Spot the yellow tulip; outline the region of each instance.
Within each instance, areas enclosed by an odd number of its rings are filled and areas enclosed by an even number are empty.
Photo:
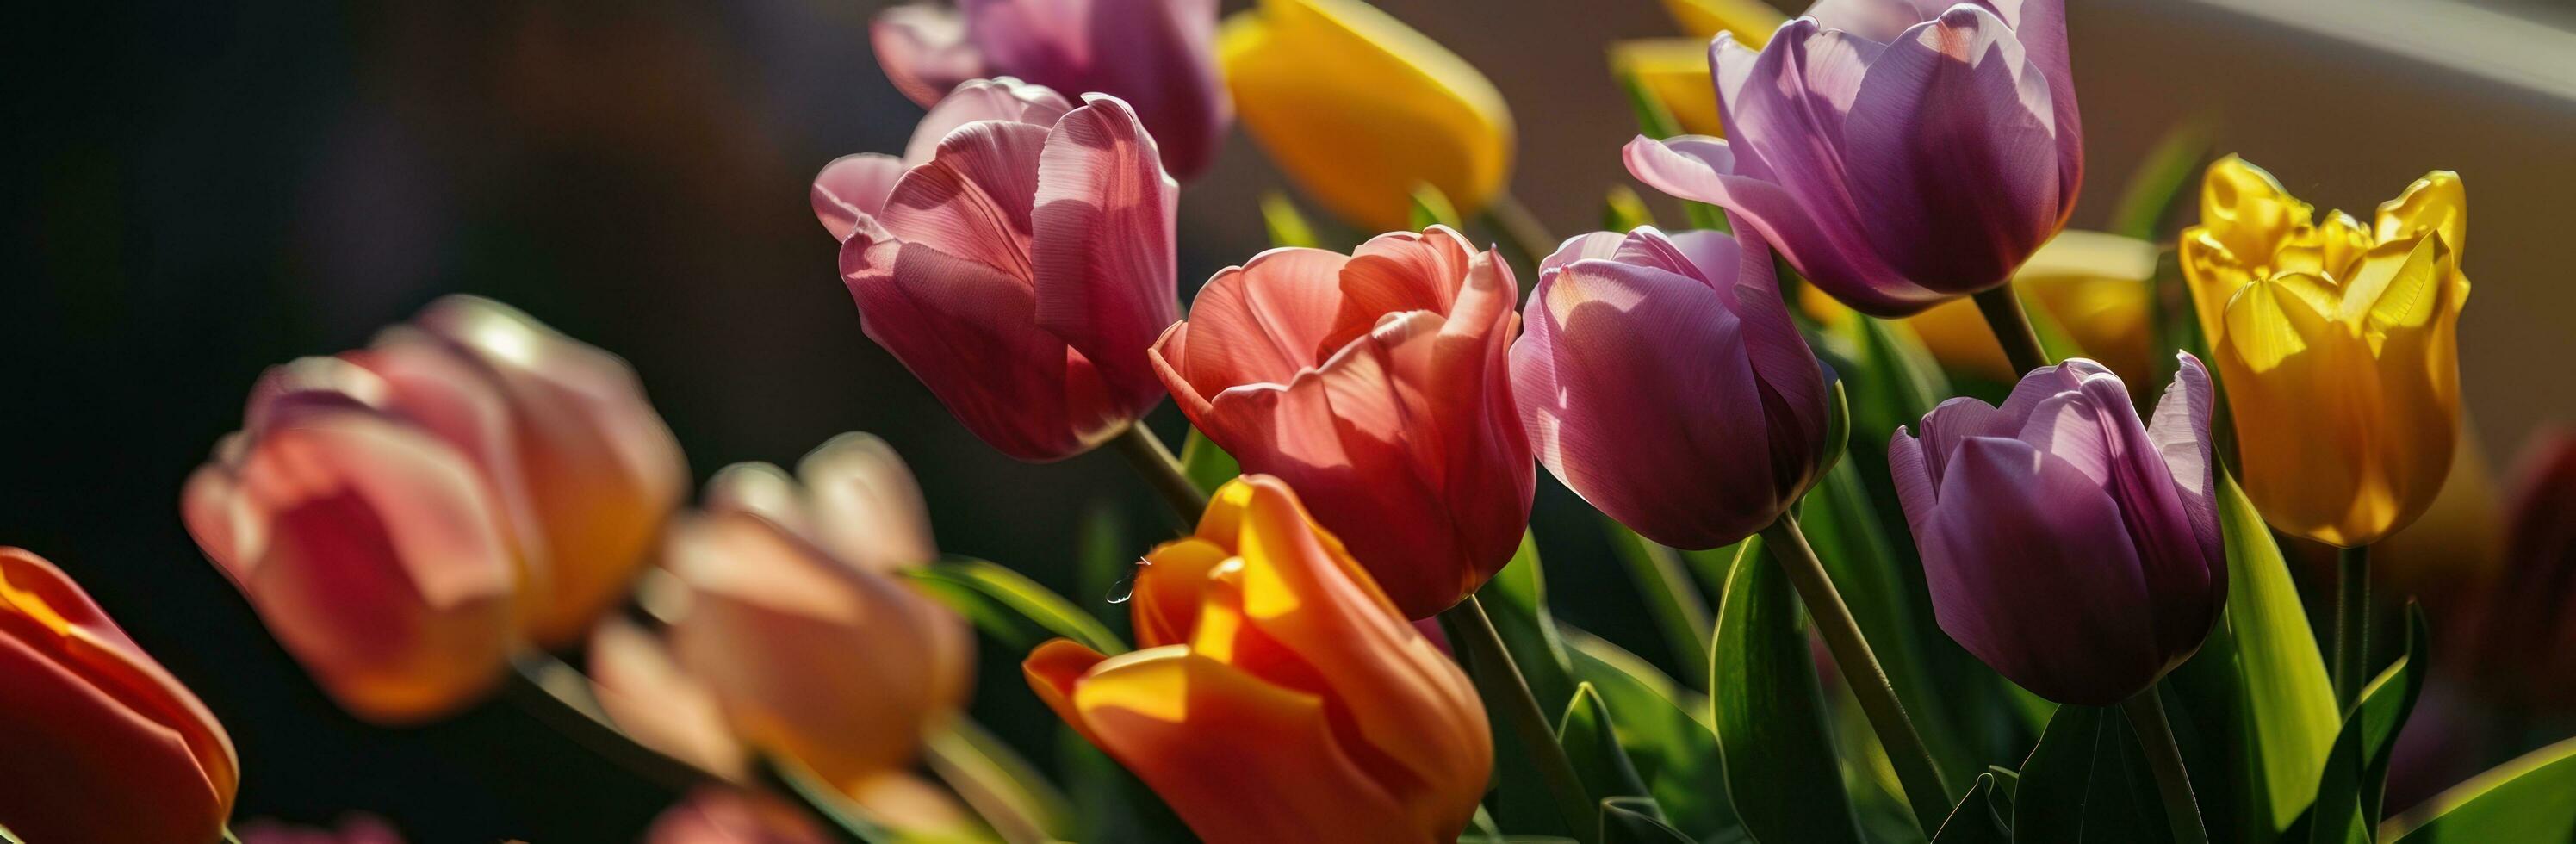
[[[2344,548],[2369,544],[2409,524],[2430,506],[2451,467],[2459,420],[2456,323],[2471,286],[2459,268],[2465,241],[2465,196],[2456,173],[2432,171],[2379,209],[2370,225],[2338,210],[2313,221],[2311,206],[2289,195],[2270,174],[2231,155],[2209,168],[2202,197],[2202,223],[2183,232],[2180,258],[2235,418],[2247,493],[2274,528]]]
[[[2156,247],[2142,240],[2102,232],[2066,230],[2048,242],[2013,275],[2013,285],[2029,305],[2045,312],[2087,356],[2101,362],[2130,383],[2153,383],[2152,346],[2148,323]],[[1945,370],[2005,383],[2018,379],[1973,302],[1959,298],[1900,321],[1921,340]],[[1819,319],[1837,319],[1849,310],[1810,284],[1801,289],[1800,307]]]
[[[1441,191],[1464,213],[1474,214],[1506,186],[1516,143],[1511,116],[1498,90],[1463,59],[1383,12],[1357,0],[1263,0],[1257,8],[1230,17],[1218,35],[1218,53],[1242,123],[1283,172],[1334,213],[1376,231],[1407,227],[1414,187],[1425,182]]]
[[[1663,5],[1677,24],[1700,41],[1703,46],[1720,32],[1734,32],[1738,42],[1758,50],[1767,39],[1787,18],[1763,0],[1664,0]]]

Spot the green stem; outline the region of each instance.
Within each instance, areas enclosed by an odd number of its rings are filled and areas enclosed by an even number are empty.
[[[2208,838],[2178,745],[2175,740],[2157,686],[2152,685],[2121,705],[2140,741],[2159,787],[2174,840],[2179,844],[2207,844]]]
[[[1785,515],[1761,532],[1765,547],[1790,579],[1891,762],[1910,808],[1927,834],[1939,829],[1956,800],[1949,790],[1858,625],[1793,516]]]
[[[2050,363],[2033,327],[2011,284],[2007,283],[1973,295],[1974,300],[2018,377]]]
[[[1569,830],[1582,842],[1595,844],[1599,825],[1595,803],[1582,784],[1557,739],[1555,728],[1530,690],[1477,597],[1472,595],[1439,615],[1442,626],[1463,659],[1489,713],[1505,721],[1533,759]]]
[[[2338,706],[2345,709],[2352,706],[2368,676],[2368,545],[2339,550],[2339,599],[2335,630],[2335,671],[2332,679]]]
[[[1139,421],[1111,441],[1118,452],[1172,509],[1184,526],[1196,524],[1209,502],[1207,494],[1191,481],[1176,457],[1146,425]]]

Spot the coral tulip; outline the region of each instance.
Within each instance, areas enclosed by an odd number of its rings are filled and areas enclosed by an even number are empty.
[[[1512,118],[1498,90],[1463,59],[1394,18],[1359,0],[1261,0],[1257,7],[1231,17],[1218,35],[1219,54],[1244,126],[1284,173],[1335,214],[1376,231],[1403,227],[1410,218],[1411,195],[1423,183],[1437,188],[1464,214],[1474,214],[1506,188],[1515,146]]]
[[[2367,545],[2410,524],[2431,505],[2450,469],[2458,436],[2460,407],[2456,329],[2470,286],[2459,266],[2465,246],[2465,195],[2457,175],[2432,171],[2379,209],[2371,225],[2338,211],[2312,223],[2312,207],[2290,196],[2271,175],[2232,156],[2210,166],[2202,195],[2202,222],[2182,234],[2181,262],[2235,420],[2247,494],[2273,528],[2345,548]]]
[[[1858,310],[1881,317],[1901,316],[2006,283],[2019,265],[2062,227],[2074,204],[2082,174],[2081,131],[2068,62],[2062,0],[1942,3],[1940,2],[1823,3],[1778,31],[1756,52],[1731,34],[1720,34],[1710,50],[1728,138],[1634,139],[1624,153],[1632,176],[1667,193],[1723,206],[1781,251],[1808,280]]]
[[[959,84],[978,77],[1012,76],[1069,93],[1099,92],[1130,104],[1159,146],[1162,163],[1175,176],[1192,179],[1212,162],[1232,114],[1227,93],[1217,77],[1213,39],[1218,15],[1216,0],[962,0],[956,5],[921,3],[892,7],[877,14],[870,38],[883,70],[900,91],[927,108],[938,102]]]
[[[2149,421],[2140,419],[2118,377],[2095,362],[2079,358],[2029,373],[1999,408],[1968,398],[1951,398],[1922,419],[1920,439],[1901,428],[1890,443],[1889,459],[1902,506],[1921,554],[1938,624],[1954,639],[2008,679],[2051,701],[2098,706],[2118,703],[2143,690],[2196,651],[2224,607],[2227,565],[2215,509],[2214,465],[2208,431],[2212,389],[2199,361],[2187,355]]]
[[[29,841],[158,844],[210,844],[220,837],[235,797],[239,768],[229,736],[199,700],[138,646],[64,573],[33,552],[0,546],[0,689],[5,689],[6,715],[0,719],[0,825]]]
[[[1303,491],[1323,526],[1346,538],[1373,578],[1410,618],[1428,617],[1470,594],[1510,560],[1526,526],[1534,488],[1532,454],[1514,405],[1507,352],[1516,330],[1517,287],[1510,270],[1492,251],[1472,252],[1458,232],[1436,225],[1420,233],[1381,234],[1349,256],[1308,248],[1273,249],[1215,275],[1199,293],[1190,321],[1171,327],[1154,346],[1152,360],[1189,419],[1249,472],[1276,475]]]
[[[867,515],[835,503],[856,501],[825,490],[857,483],[881,484],[910,476],[874,438],[844,436],[808,457],[801,490],[775,468],[756,464],[729,468],[709,484],[710,513],[684,520],[672,530],[665,563],[685,587],[688,600],[668,632],[681,669],[712,692],[734,734],[750,745],[797,758],[834,786],[859,794],[883,777],[903,774],[926,732],[952,715],[963,702],[972,678],[972,643],[961,619],[892,576],[881,561],[922,562],[909,556],[927,547],[927,538],[890,535],[867,539],[884,544],[864,553],[851,553],[849,543],[811,530],[853,518],[898,524],[904,516]]]
[[[393,409],[397,388],[387,379],[346,359],[310,358],[271,371],[254,391],[245,431],[227,437],[187,484],[182,509],[197,543],[247,597],[280,642],[345,709],[372,721],[404,723],[442,716],[474,701],[496,684],[516,643],[520,590],[527,564],[477,458]]]
[[[1155,146],[1125,102],[1093,94],[1077,109],[1047,89],[1005,79],[964,85],[932,111],[906,160],[857,155],[836,161],[817,176],[813,197],[819,218],[842,241],[840,271],[860,310],[864,331],[905,365],[971,430],[994,447],[1020,460],[1044,463],[1082,453],[1123,431],[1163,396],[1145,355],[1156,334],[1178,319],[1174,269],[1175,183],[1155,160]],[[935,130],[940,133],[927,154],[917,148]]]
[[[1604,232],[1575,237],[1544,261],[1524,318],[1526,332],[1512,350],[1513,379],[1522,421],[1540,462],[1595,507],[1657,543],[1700,550],[1736,542],[1774,522],[1814,481],[1827,447],[1827,393],[1818,364],[1791,321],[1776,286],[1771,251],[1756,237],[1695,230],[1670,236],[1646,226],[1626,235]]]
[[[1494,754],[1480,700],[1462,671],[1412,627],[1335,537],[1313,522],[1284,482],[1255,474],[1220,488],[1193,535],[1155,548],[1137,578],[1132,612],[1141,650],[1107,657],[1064,638],[1041,644],[1023,663],[1031,687],[1070,725],[1153,787],[1200,837],[1215,842],[1452,842],[1459,837],[1486,786]]]

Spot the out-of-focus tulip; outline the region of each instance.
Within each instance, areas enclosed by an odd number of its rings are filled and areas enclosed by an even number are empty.
[[[1381,234],[1349,256],[1310,248],[1275,248],[1214,276],[1200,292],[1189,321],[1172,327],[1153,347],[1153,363],[1190,420],[1251,473],[1274,474],[1304,492],[1321,523],[1347,540],[1380,587],[1412,618],[1428,617],[1470,594],[1509,561],[1526,526],[1534,489],[1532,454],[1514,405],[1508,351],[1517,329],[1517,287],[1510,270],[1492,251],[1474,252],[1456,231],[1436,225],[1422,232]]]
[[[1710,49],[1728,137],[1636,138],[1624,153],[1632,176],[1667,193],[1723,206],[1778,248],[1810,281],[1860,311],[1883,317],[1901,316],[2006,283],[2016,268],[2063,226],[2081,182],[2081,129],[2068,65],[2062,0],[2004,3],[1889,0],[1875,3],[1826,2],[1781,29],[1757,51],[1722,33]]]
[[[0,726],[0,825],[29,841],[158,844],[209,844],[219,837],[236,795],[238,764],[228,735],[197,698],[136,645],[75,583],[42,557],[18,548],[0,547],[0,690],[6,712]]]
[[[922,3],[892,7],[877,14],[870,38],[882,68],[899,90],[924,107],[933,106],[960,84],[979,77],[1012,76],[1070,93],[1099,92],[1130,104],[1159,146],[1161,159],[1170,172],[1185,179],[1200,175],[1213,159],[1232,115],[1227,93],[1217,77],[1213,40],[1218,4],[1213,0],[959,0],[958,4]]]
[[[2429,507],[2451,467],[2458,433],[2459,402],[2456,325],[2471,286],[2459,267],[2465,243],[2465,193],[2459,178],[2446,170],[2431,172],[2381,207],[2369,227],[2338,210],[2312,223],[2312,207],[2290,196],[2270,174],[2231,155],[2209,168],[2202,197],[2202,223],[2183,232],[2180,257],[2236,423],[2247,494],[2273,528],[2344,548],[2369,544],[2409,524]]]
[[[1466,824],[1488,780],[1493,752],[1482,707],[1465,674],[1409,624],[1335,538],[1308,518],[1295,495],[1280,480],[1253,474],[1220,488],[1194,534],[1152,551],[1135,584],[1133,616],[1141,650],[1108,658],[1064,638],[1042,644],[1023,663],[1030,685],[1065,721],[1156,790],[1202,839],[1223,842],[1451,842]]]
[[[1174,271],[1176,184],[1157,163],[1154,144],[1125,102],[1094,93],[1078,109],[1046,89],[1006,79],[962,86],[927,117],[906,160],[864,155],[836,160],[817,177],[813,197],[819,218],[842,241],[839,269],[862,314],[863,330],[904,364],[971,430],[998,450],[1021,460],[1044,463],[1082,453],[1116,435],[1162,399],[1163,391],[1145,358],[1148,345],[1179,317]],[[947,126],[927,153],[918,149],[935,125]]]
[[[530,570],[477,458],[395,410],[395,384],[358,364],[335,358],[309,358],[272,370],[254,391],[245,429],[219,443],[214,459],[191,476],[183,496],[183,514],[198,544],[248,598],[277,639],[345,709],[370,720],[404,724],[444,715],[474,701],[497,683],[517,642],[519,585]]]
[[[2148,420],[2140,420],[2119,377],[2092,361],[2078,358],[2027,374],[2000,409],[1969,398],[1951,398],[1922,419],[1920,439],[1900,428],[1890,445],[1891,471],[1924,565],[1939,625],[1954,639],[2008,679],[2051,701],[2098,706],[2125,701],[2197,651],[2224,606],[2227,577],[2215,506],[2214,466],[2208,431],[2212,390],[2200,362],[2184,354],[2176,377]]]
[[[2558,428],[2539,433],[2520,459],[2507,505],[2507,570],[2493,582],[2478,615],[2482,629],[2464,654],[2475,670],[2468,672],[2489,695],[2516,709],[2554,713],[2576,712],[2576,429]]]
[[[771,797],[728,788],[710,787],[698,791],[659,815],[645,835],[645,844],[826,844],[831,841],[808,815]]]
[[[1812,483],[1827,446],[1827,398],[1818,364],[1791,321],[1777,290],[1771,252],[1759,239],[1703,230],[1669,235],[1647,226],[1625,235],[1605,232],[1575,237],[1544,261],[1524,319],[1526,332],[1512,350],[1513,381],[1522,421],[1539,460],[1593,506],[1655,542],[1682,548],[1713,548],[1743,539],[1777,519]]]
[[[380,818],[359,814],[343,817],[336,829],[318,829],[298,827],[270,820],[254,821],[239,827],[236,831],[241,844],[402,844],[403,838]]]
[[[871,513],[879,499],[849,497],[838,491],[858,486],[910,486],[909,476],[882,443],[865,436],[844,436],[807,457],[802,489],[774,467],[752,464],[728,468],[709,484],[709,512],[674,526],[665,562],[685,588],[685,606],[668,631],[680,666],[713,693],[733,734],[750,745],[792,756],[837,787],[859,795],[880,778],[903,773],[927,731],[950,717],[963,702],[972,678],[972,641],[961,619],[890,575],[888,565],[921,562],[929,540],[894,530],[883,535],[834,538],[816,526],[850,522],[901,525],[908,515]],[[917,493],[896,489],[892,498],[917,497]]]
[[[2102,363],[2129,381],[2152,376],[2152,342],[2148,322],[2156,257],[2154,244],[2121,235],[2071,229],[2057,234],[2012,276],[2016,292],[2054,321],[2090,357]],[[2014,373],[1994,335],[1972,301],[1953,300],[1903,320],[1941,364],[1954,371],[1995,381],[2014,381]],[[1801,306],[1814,316],[1844,309],[1811,286],[1801,289]]]
[[[379,341],[377,351],[392,356],[414,341],[435,338],[476,367],[507,406],[518,477],[538,521],[545,555],[544,576],[532,600],[526,631],[540,645],[555,647],[579,641],[593,620],[621,599],[634,573],[644,565],[665,521],[686,491],[689,473],[675,436],[651,406],[634,371],[622,359],[560,333],[511,307],[477,297],[449,296],[429,305],[407,329],[398,329]]]
[[[1676,24],[1695,38],[1705,58],[1705,45],[1721,32],[1733,32],[1743,44],[1758,49],[1764,39],[1785,21],[1785,16],[1763,0],[1663,0],[1663,5]]]
[[[1683,131],[1715,138],[1724,134],[1710,58],[1709,41],[1719,32],[1732,32],[1738,44],[1758,50],[1787,18],[1761,0],[1666,0],[1665,5],[1678,24],[1695,36],[1688,38],[1652,38],[1614,42],[1608,53],[1613,75],[1634,80],[1674,115]]]
[[[1512,118],[1498,90],[1472,66],[1428,37],[1360,0],[1261,0],[1257,7],[1229,18],[1219,34],[1218,51],[1244,126],[1281,170],[1317,201],[1343,218],[1375,230],[1401,228],[1409,221],[1413,191],[1423,183],[1438,188],[1464,215],[1477,212],[1506,187],[1516,146]]]
[[[634,623],[614,618],[602,622],[594,631],[587,650],[587,667],[598,704],[616,727],[639,743],[733,782],[748,782],[751,769],[748,750],[733,735],[715,693],[687,673],[662,639]]]

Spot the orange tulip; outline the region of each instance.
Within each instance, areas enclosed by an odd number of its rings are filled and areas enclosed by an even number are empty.
[[[218,840],[234,799],[239,767],[225,730],[195,697],[128,638],[78,586],[45,559],[21,549],[0,547],[0,710],[0,825],[29,841],[161,844],[204,844]]]
[[[1220,488],[1194,534],[1154,549],[1134,584],[1133,619],[1142,649],[1109,658],[1064,638],[1041,644],[1023,664],[1031,688],[1077,731],[1133,771],[1162,796],[1197,834],[1211,842],[1448,842],[1456,840],[1484,791],[1494,755],[1480,701],[1463,672],[1407,621],[1338,540],[1315,524],[1285,482],[1252,474]]]

